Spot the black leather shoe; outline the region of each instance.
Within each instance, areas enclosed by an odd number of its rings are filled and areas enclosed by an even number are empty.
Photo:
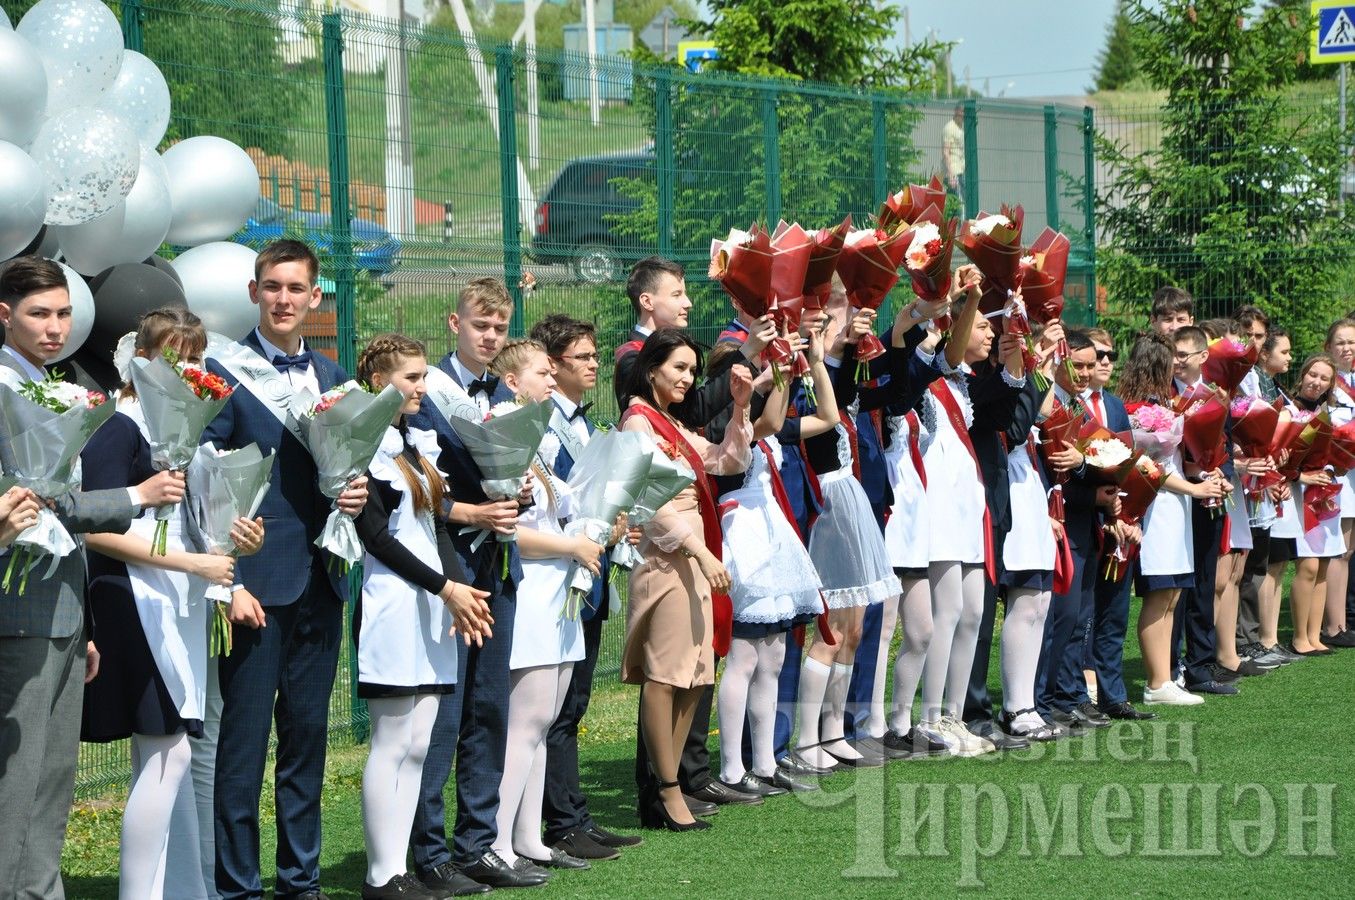
[[[887,731],[880,742],[881,747],[886,758],[890,760],[905,759],[912,755],[911,746],[903,737],[891,731]]]
[[[754,795],[764,798],[785,795],[788,790],[772,785],[769,781],[765,782],[752,773],[746,771],[739,781],[734,783],[719,782],[725,787],[737,792]]]
[[[593,840],[584,830],[575,830],[567,834],[552,845],[552,849],[557,849],[572,857],[583,860],[608,860],[620,858],[621,853],[615,848],[601,844]]]
[[[364,882],[361,892],[361,900],[437,900],[445,895],[428,890],[411,874],[403,873],[394,876],[382,886],[374,886]],[[321,892],[310,892],[302,897],[324,897]]]
[[[836,767],[821,767],[811,763],[798,753],[792,750],[778,762],[778,767],[784,769],[797,777],[820,777],[828,775],[834,771]]]
[[[1217,663],[1211,663],[1208,667],[1208,671],[1212,675],[1212,679],[1221,683],[1228,684],[1236,683],[1241,680],[1242,674],[1236,670],[1229,669]]]
[[[824,750],[837,761],[840,766],[847,768],[873,768],[883,766],[886,761],[886,756],[865,753],[863,748],[858,759],[854,758],[836,755],[827,745],[821,745]]]
[[[764,783],[769,783],[788,792],[809,792],[821,790],[817,784],[797,778],[786,769],[778,767],[770,779],[762,779],[758,776]]]
[[[862,736],[856,739],[847,741],[848,745],[864,756],[878,756],[884,758],[889,758],[881,740],[868,736]]]
[[[582,833],[589,839],[605,847],[620,849],[628,847],[638,846],[643,843],[643,838],[637,835],[627,835],[611,832],[594,823],[583,829]]]
[[[1325,645],[1330,648],[1338,648],[1342,649],[1355,648],[1355,630],[1348,629],[1333,635],[1323,635],[1322,640]]]
[[[1231,684],[1226,684],[1212,679],[1204,682],[1187,682],[1186,688],[1189,692],[1220,695],[1235,695],[1239,693],[1238,686]]]
[[[1089,702],[1083,702],[1073,709],[1072,714],[1087,726],[1094,728],[1107,727],[1110,723],[1110,719],[1095,706]]]
[[[467,896],[489,892],[491,888],[487,885],[479,883],[467,877],[458,870],[452,862],[446,862],[418,876],[425,888],[437,896]]]
[[[326,894],[318,890],[313,891],[307,891],[294,896],[293,900],[331,900]],[[418,896],[416,895],[407,895],[410,896]]]
[[[970,723],[965,723],[965,727],[973,734],[986,739],[993,743],[994,747],[1000,751],[1005,751],[1026,749],[1030,748],[1030,741],[1023,736],[1011,734],[1003,731],[991,718]]]
[[[1100,708],[1102,712],[1112,720],[1133,721],[1143,721],[1157,718],[1156,714],[1136,709],[1129,702],[1120,702]]]
[[[1073,713],[1060,710],[1054,710],[1049,715],[1045,716],[1046,720],[1056,727],[1062,732],[1062,736],[1071,737],[1081,737],[1090,732],[1091,726],[1076,717]]]
[[[934,741],[916,727],[912,727],[907,734],[901,736],[891,731],[886,733],[885,740],[886,745],[905,746],[908,750],[908,758],[916,759],[945,756],[949,756],[949,750],[945,744]]]
[[[698,799],[685,793],[683,797],[688,808],[692,815],[700,818],[709,817],[715,815],[719,812],[719,807],[717,804]]]
[[[592,868],[587,860],[572,855],[557,847],[553,847],[549,857],[545,859],[534,859],[527,857],[534,865],[544,869],[561,869],[584,870]]]
[[[519,856],[513,863],[512,867],[516,872],[540,876],[550,877],[550,873],[544,866],[540,865],[535,861],[528,858]]]
[[[544,873],[516,870],[494,852],[488,851],[478,859],[463,868],[462,874],[481,884],[496,888],[521,888],[538,886],[546,884],[550,876]]]
[[[712,779],[709,783],[688,795],[694,799],[720,805],[759,805],[763,802],[761,796],[744,792],[730,787],[716,780]]]

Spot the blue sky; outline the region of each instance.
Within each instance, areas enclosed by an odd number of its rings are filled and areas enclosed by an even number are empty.
[[[1021,97],[1082,94],[1092,82],[1096,58],[1104,43],[1106,29],[1115,9],[1113,0],[894,0],[908,9],[913,40],[920,40],[933,28],[946,40],[964,39],[952,53],[952,66],[959,81],[967,65],[975,89],[984,93],[984,80],[988,79],[988,94]]]

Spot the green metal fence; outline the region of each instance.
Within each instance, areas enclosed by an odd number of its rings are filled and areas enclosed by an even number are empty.
[[[480,274],[504,278],[518,301],[512,329],[520,334],[545,314],[560,311],[595,322],[605,356],[623,340],[633,318],[623,290],[625,270],[635,259],[658,252],[687,264],[696,335],[711,342],[731,313],[725,298],[705,277],[711,239],[754,221],[798,220],[808,227],[869,218],[887,193],[941,171],[941,132],[956,103],[800,82],[761,80],[635,64],[628,60],[474,44],[454,32],[262,0],[123,0],[110,4],[123,23],[127,46],[147,54],[164,72],[174,101],[166,143],[204,133],[227,137],[248,150],[260,168],[262,197],[283,210],[328,215],[307,227],[322,255],[323,277],[334,287],[320,313],[333,314],[332,347],[350,370],[360,344],[377,331],[396,330],[424,340],[435,355],[451,348],[445,319],[462,284]],[[950,215],[1022,202],[1032,235],[1047,223],[1069,234],[1073,247],[1068,319],[1090,321],[1095,294],[1093,118],[1089,108],[972,98],[962,102],[967,164],[965,196],[948,202]],[[82,796],[126,782],[125,746],[85,746],[77,786]],[[363,739],[366,711],[353,696],[348,646],[330,707],[333,741]],[[598,677],[616,674],[620,657],[620,622],[606,631]],[[607,371],[596,396],[603,419],[616,415]],[[399,242],[398,267],[385,271],[382,229]],[[524,270],[534,274],[538,288],[528,295],[518,287]],[[588,99],[592,83],[599,85],[596,110]]]

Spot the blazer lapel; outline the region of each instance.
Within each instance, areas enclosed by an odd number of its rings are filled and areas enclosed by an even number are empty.
[[[460,387],[465,388],[466,384],[463,384],[456,367],[452,364],[452,354],[448,353],[439,361],[438,366],[445,373]]]

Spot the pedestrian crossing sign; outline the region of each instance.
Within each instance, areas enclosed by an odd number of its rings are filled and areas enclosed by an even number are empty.
[[[1341,63],[1355,61],[1355,3],[1350,0],[1313,0],[1311,7],[1314,25],[1309,63]]]

